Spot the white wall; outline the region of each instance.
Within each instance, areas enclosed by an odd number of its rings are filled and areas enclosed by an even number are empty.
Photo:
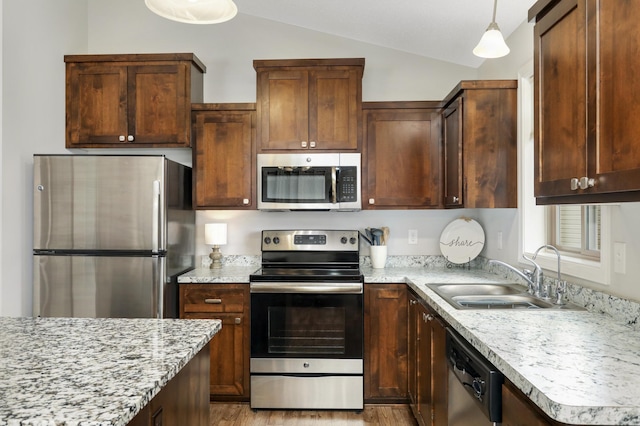
[[[85,1],[71,0],[3,0],[3,55],[2,200],[2,269],[1,274],[2,300],[0,314],[13,316],[31,314],[32,276],[31,256],[32,244],[32,154],[64,152],[64,54],[87,49],[87,9]]]
[[[0,186],[0,316],[4,310],[2,309],[3,303],[3,292],[2,280],[3,248],[2,239],[3,231],[2,212],[3,201],[2,197],[3,191],[1,183]],[[3,171],[2,162],[2,98],[3,100],[2,91],[2,84],[0,84],[0,176],[3,176],[2,171]],[[2,50],[3,42],[2,31],[0,31],[0,82],[3,82],[3,57]],[[4,9],[3,0],[0,0],[0,23],[2,22],[3,10]]]
[[[476,78],[477,70],[362,43],[254,17],[240,13],[231,21],[215,25],[186,25],[162,18],[150,12],[141,0],[89,0],[89,53],[121,53],[125,50],[132,53],[159,52],[194,52],[207,66],[205,77],[205,102],[256,102],[256,76],[253,66],[253,59],[364,57],[366,61],[363,82],[363,97],[365,101],[406,100],[440,100],[462,79]]]

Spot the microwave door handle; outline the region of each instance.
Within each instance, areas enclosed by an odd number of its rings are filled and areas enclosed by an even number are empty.
[[[337,190],[336,192],[337,186],[337,174],[336,167],[331,167],[331,186],[332,184],[331,191],[331,200],[332,204],[337,204]]]

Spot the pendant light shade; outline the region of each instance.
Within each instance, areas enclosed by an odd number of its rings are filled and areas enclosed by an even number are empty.
[[[236,16],[238,10],[233,0],[145,0],[145,4],[150,10],[158,15],[168,19],[184,23],[197,24],[210,24],[221,23],[229,20]]]
[[[484,58],[497,58],[505,56],[511,51],[506,44],[498,26],[495,21],[497,4],[497,0],[494,0],[493,18],[487,29],[477,46],[473,49],[473,53],[477,56]]]

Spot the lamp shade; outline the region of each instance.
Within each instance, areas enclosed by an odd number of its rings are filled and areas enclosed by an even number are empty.
[[[205,244],[210,245],[223,245],[227,244],[227,223],[210,223],[205,225]]]
[[[485,58],[497,58],[505,56],[511,51],[506,44],[502,35],[496,23],[491,23],[482,37],[477,46],[473,49],[473,53],[477,56]]]
[[[233,0],[145,0],[145,4],[150,10],[158,15],[168,19],[184,23],[197,24],[210,24],[221,23],[229,20],[236,16],[238,10]]]

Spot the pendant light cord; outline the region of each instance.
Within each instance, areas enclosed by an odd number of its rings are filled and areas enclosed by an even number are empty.
[[[492,23],[495,23],[496,21],[496,16],[497,4],[497,0],[494,0],[493,16]]]

